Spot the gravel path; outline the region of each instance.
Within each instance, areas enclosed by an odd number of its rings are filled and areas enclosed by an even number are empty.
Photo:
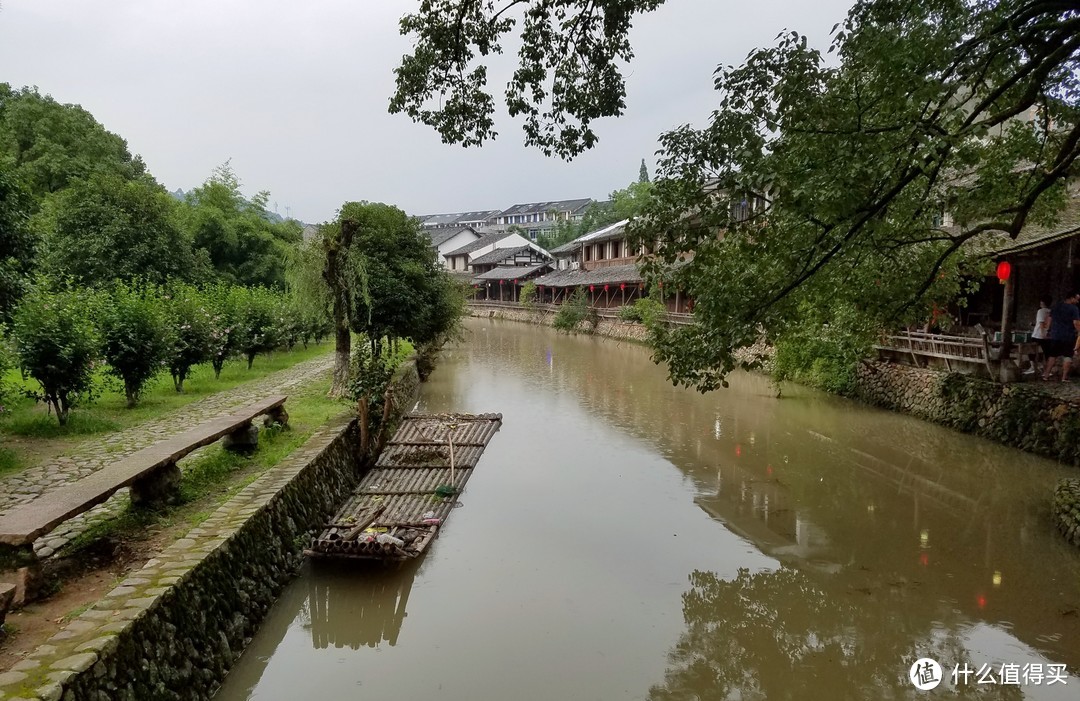
[[[30,501],[51,489],[86,476],[119,459],[157,442],[190,429],[208,418],[222,414],[270,395],[286,393],[292,388],[308,384],[329,373],[335,357],[331,354],[307,361],[191,403],[173,412],[97,439],[88,440],[63,456],[48,460],[43,464],[0,479],[0,512]],[[35,543],[35,549],[41,557],[48,557],[93,523],[106,518],[117,512],[126,503],[126,490],[122,490],[108,501],[81,515],[71,519]]]

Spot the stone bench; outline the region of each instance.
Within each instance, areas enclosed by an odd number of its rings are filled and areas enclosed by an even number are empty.
[[[257,428],[252,425],[254,418],[266,415],[268,423],[287,424],[288,416],[284,408],[287,396],[279,395],[267,398],[228,415],[212,419],[190,430],[138,451],[83,478],[42,495],[30,502],[14,508],[0,516],[0,569],[16,569],[17,577],[14,604],[20,605],[38,596],[42,578],[41,564],[33,549],[33,543],[62,523],[104,502],[120,489],[129,487],[133,506],[152,507],[167,502],[179,492],[180,474],[177,462],[195,450],[225,437],[225,448],[244,450],[253,447],[257,439]]]

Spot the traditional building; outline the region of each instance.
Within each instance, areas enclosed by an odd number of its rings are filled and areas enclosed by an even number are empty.
[[[424,229],[453,228],[470,227],[474,229],[479,229],[487,225],[490,219],[499,214],[500,210],[481,210],[471,212],[425,215],[417,217]]]
[[[489,220],[489,226],[501,228],[516,225],[525,231],[530,239],[535,240],[540,233],[556,226],[559,221],[574,222],[583,218],[587,209],[594,202],[591,198],[518,204],[500,212]]]
[[[431,246],[434,250],[437,260],[444,268],[448,267],[446,254],[479,240],[481,236],[471,227],[447,228],[433,229],[425,231],[431,242]]]

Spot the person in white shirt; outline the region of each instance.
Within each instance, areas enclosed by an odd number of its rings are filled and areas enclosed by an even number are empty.
[[[1039,299],[1040,308],[1037,311],[1035,323],[1031,336],[1032,339],[1036,341],[1042,350],[1044,361],[1049,356],[1047,355],[1049,340],[1049,330],[1051,322],[1050,308],[1052,304],[1052,299],[1048,296],[1044,296]],[[1035,372],[1035,362],[1036,358],[1032,357],[1032,368],[1026,373],[1030,374]]]

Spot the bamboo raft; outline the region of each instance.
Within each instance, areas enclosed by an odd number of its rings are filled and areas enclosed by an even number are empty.
[[[364,477],[343,506],[305,552],[308,557],[332,559],[401,561],[419,557],[432,542],[451,511],[488,443],[501,426],[502,414],[411,414],[406,416],[374,466]]]

